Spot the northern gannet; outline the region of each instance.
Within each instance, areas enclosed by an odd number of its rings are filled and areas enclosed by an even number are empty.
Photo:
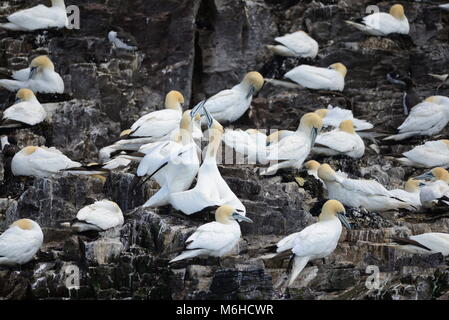
[[[1,28],[13,31],[31,31],[43,29],[58,28],[62,28],[67,27],[68,23],[66,8],[64,0],[51,0],[53,6],[49,7],[40,4],[34,7],[16,12],[8,16],[7,18],[9,22],[0,24],[0,28]]]
[[[345,22],[370,35],[379,36],[385,36],[389,34],[395,33],[400,34],[408,34],[410,29],[408,20],[405,15],[403,6],[399,4],[394,4],[396,5],[391,6],[389,13],[380,12],[374,13],[363,18],[356,22],[349,21],[345,21]]]
[[[277,55],[289,57],[296,57],[309,58],[314,59],[318,52],[319,47],[317,42],[304,31],[298,31],[296,32],[279,37],[274,38],[276,42],[280,43],[280,45],[267,45],[267,48]]]
[[[427,136],[432,136],[440,132],[446,126],[449,121],[449,98],[442,96],[431,96],[411,109],[410,113],[406,119],[398,128],[399,134],[394,135],[384,138],[384,140],[393,140],[397,141],[406,139],[414,136],[418,136],[422,135]]]
[[[300,65],[287,72],[284,76],[306,88],[313,89],[343,91],[345,83],[345,77],[347,73],[347,68],[341,63],[335,63],[326,68],[324,68],[307,65]]]
[[[370,123],[364,120],[354,118],[352,111],[347,109],[343,109],[339,107],[334,107],[330,104],[326,110],[326,108],[314,110],[323,120],[323,126],[327,127],[331,126],[332,127],[338,128],[341,122],[345,120],[350,120],[352,121],[356,131],[360,131],[372,129],[374,126]]]
[[[11,224],[7,230],[2,234],[0,236],[0,265],[4,265],[11,266],[24,264],[30,261],[38,251],[42,245],[43,241],[43,233],[39,225],[35,222],[29,219],[20,219]]]
[[[297,277],[309,261],[326,257],[332,253],[337,246],[342,230],[342,224],[349,229],[351,228],[345,216],[346,212],[344,207],[338,200],[328,200],[323,206],[317,222],[303,229],[302,231],[294,233],[284,238],[277,243],[277,249],[278,257],[291,256],[292,261],[290,273],[287,286],[291,286]]]
[[[208,207],[214,206],[229,205],[239,211],[242,215],[246,215],[246,209],[242,203],[232,191],[222,177],[218,169],[216,158],[221,142],[224,129],[219,122],[212,118],[206,108],[206,113],[209,123],[209,143],[207,147],[206,154],[202,164],[198,171],[197,183],[194,188],[187,191],[172,193],[170,195],[170,204],[176,209],[184,213],[189,215],[202,210]]]
[[[253,95],[261,89],[264,83],[264,79],[260,73],[254,71],[246,74],[244,78],[241,82],[230,89],[223,90],[208,99],[204,100],[194,107],[194,112],[198,109],[202,108],[203,103],[205,108],[207,108],[215,120],[221,123],[228,122],[233,122],[240,118],[249,108],[252,100]]]
[[[403,153],[405,157],[396,159],[403,165],[421,168],[445,167],[449,166],[449,140],[445,139],[441,139],[443,140],[428,141],[423,144],[415,147],[413,149]]]
[[[363,141],[354,129],[353,124],[351,120],[345,120],[340,123],[339,128],[331,131],[319,134],[316,139],[312,152],[329,156],[338,155],[345,155],[352,158],[361,158],[364,154],[365,150],[365,146]]]
[[[44,121],[47,115],[46,111],[39,102],[32,91],[28,89],[23,88],[18,91],[16,95],[16,103],[10,107],[6,109],[3,113],[3,119],[6,120],[5,124],[10,121],[18,122],[23,123],[29,125],[35,125],[40,123]],[[4,127],[1,124],[0,127]]]
[[[322,164],[318,170],[318,177],[323,180],[326,185],[329,194],[328,198],[338,200],[347,206],[357,208],[362,207],[370,211],[384,211],[405,208],[409,210],[414,210],[414,207],[405,201],[398,199],[388,190],[379,183],[373,180],[351,179],[340,176],[327,164]]]
[[[445,233],[436,233],[432,232],[406,237],[406,238],[394,236],[392,239],[396,244],[388,245],[390,246],[403,251],[413,254],[433,254],[440,253],[444,256],[449,256],[449,234]]]
[[[238,153],[247,156],[248,163],[253,164],[257,163],[264,164],[268,163],[267,157],[266,146],[267,136],[263,133],[256,129],[248,129],[244,131],[240,129],[235,130],[227,129],[223,136],[223,140],[227,146],[234,149]]]
[[[423,207],[427,208],[431,208],[440,204],[442,204],[446,206],[449,205],[449,173],[445,168],[437,167],[415,178],[417,179],[428,180],[432,181],[421,188],[420,193],[420,200]]]
[[[218,208],[215,213],[215,221],[200,226],[185,242],[185,250],[178,256],[170,261],[170,263],[203,255],[218,257],[222,257],[231,251],[237,244],[241,236],[241,231],[239,223],[235,220],[240,220],[252,223],[252,220],[242,215],[232,207],[227,205],[223,205]]]
[[[72,168],[83,166],[79,162],[75,162],[71,160],[54,147],[49,148],[45,147],[29,146],[22,149],[17,153],[14,156],[11,163],[11,168],[13,175],[18,176],[46,177],[63,173],[60,171]]]
[[[94,231],[103,231],[123,225],[124,221],[124,217],[121,209],[115,202],[108,200],[102,200],[86,206],[79,210],[75,219],[70,223],[70,227],[77,232]]]
[[[420,194],[420,187],[424,185],[421,181],[411,178],[409,179],[408,179],[405,185],[404,189],[398,189],[390,190],[390,192],[393,196],[406,202],[410,204],[417,209],[421,207]]]
[[[108,35],[108,39],[116,48],[123,49],[129,51],[135,51],[138,49],[136,39],[130,34],[126,32],[121,28],[116,26],[115,30],[113,30],[109,31]]]
[[[304,163],[304,167],[306,170],[308,175],[310,175],[321,181],[321,180],[318,176],[318,170],[321,165],[320,163],[314,160],[310,160]]]
[[[141,177],[147,175],[154,178],[161,187],[143,206],[146,207],[157,207],[169,204],[170,194],[187,190],[191,185],[198,172],[199,166],[199,160],[197,152],[197,148],[192,136],[193,130],[193,123],[191,120],[190,109],[184,112],[180,125],[181,133],[178,141],[159,142],[159,146],[155,146],[153,150],[148,152],[140,162],[137,171],[137,176]]]
[[[0,86],[10,91],[16,91],[22,88],[27,88],[31,90],[35,93],[64,93],[64,83],[60,75],[55,70],[53,62],[46,56],[38,56],[32,60],[30,66],[27,68],[19,70],[13,73],[13,80],[4,79],[0,80]]]
[[[271,161],[283,161],[274,164],[265,170],[261,171],[260,175],[270,175],[276,173],[277,169],[288,168],[301,168],[305,160],[309,154],[318,134],[322,128],[322,120],[316,113],[308,113],[303,115],[300,121],[300,124],[296,132],[281,139],[278,143],[270,144],[267,149],[268,153],[267,159]]]

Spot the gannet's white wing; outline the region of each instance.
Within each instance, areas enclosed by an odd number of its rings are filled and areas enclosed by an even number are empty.
[[[442,110],[441,106],[430,102],[422,102],[416,106],[411,110],[409,115],[403,123],[398,128],[399,132],[414,131],[423,131],[427,129],[432,128],[440,122],[442,118],[445,119],[446,117]]]
[[[294,134],[286,137],[282,139],[279,143],[271,145],[267,148],[269,153],[267,159],[270,160],[284,160],[297,159],[303,157],[305,153],[309,152],[308,146],[308,142],[304,135],[300,134]]]
[[[27,68],[21,69],[14,72],[13,71],[12,77],[13,79],[21,81],[25,81],[29,79],[30,73],[30,69],[29,67]]]
[[[119,208],[111,205],[108,201],[98,201],[93,204],[87,206],[83,208],[78,212],[77,217],[78,220],[94,225],[104,230],[115,227],[123,223],[123,219],[120,219]]]
[[[179,111],[168,109],[160,110],[143,116],[140,118],[131,126],[132,136],[151,137],[159,137],[163,136],[167,134],[178,127],[181,119],[181,114]]]
[[[214,251],[218,251],[227,246],[236,240],[236,234],[229,232],[229,229],[221,223],[215,222],[210,222],[199,227],[186,241],[187,245],[187,249],[204,249]]]
[[[364,180],[348,179],[342,178],[338,180],[344,188],[354,192],[361,193],[368,195],[380,195],[390,197],[392,196],[386,188],[376,181],[372,180]]]
[[[338,130],[335,130],[318,135],[316,139],[316,146],[321,145],[326,147],[337,151],[341,153],[346,153],[354,150],[356,146],[353,140],[351,135],[345,132]]]
[[[80,162],[74,162],[64,155],[58,150],[54,148],[50,148],[40,147],[34,152],[28,156],[30,165],[36,170],[48,172],[53,173],[57,173],[62,170],[81,166]]]
[[[316,52],[318,48],[318,45],[315,40],[309,37],[308,35],[301,31],[296,32],[279,37],[276,37],[274,40],[282,44],[300,56],[312,56],[316,55]]]
[[[449,255],[449,234],[445,233],[425,233],[420,235],[410,236],[409,238],[421,244],[435,252],[441,252],[445,256]]]
[[[325,87],[334,87],[334,80],[336,76],[336,71],[334,70],[306,65],[301,65],[287,72],[284,76],[306,87],[314,89],[314,88],[319,89]]]
[[[42,106],[38,103],[26,101],[24,101],[13,105],[4,111],[3,116],[4,119],[8,119],[21,122],[26,124],[33,125],[37,124],[45,120],[46,113]]]
[[[214,114],[224,112],[235,104],[239,102],[240,98],[238,94],[235,90],[230,89],[226,89],[217,93],[213,96],[207,99],[205,106],[209,112]]]
[[[50,27],[55,26],[55,21],[58,17],[54,14],[57,12],[53,9],[42,5],[37,5],[37,6],[27,9],[16,12],[7,17],[9,21],[25,29],[29,30],[44,29]]]

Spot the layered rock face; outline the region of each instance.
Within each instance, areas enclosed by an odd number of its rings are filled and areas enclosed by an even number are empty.
[[[186,98],[186,104],[192,106],[202,99],[238,83],[247,71],[257,70],[266,77],[281,79],[284,73],[304,61],[298,59],[273,57],[265,48],[275,36],[304,29],[319,42],[320,50],[314,65],[325,66],[341,61],[349,68],[342,96],[266,84],[254,100],[250,110],[230,127],[295,130],[303,113],[331,104],[352,109],[356,117],[372,121],[377,131],[393,133],[404,119],[401,89],[386,82],[386,73],[396,70],[410,73],[421,98],[433,95],[438,84],[428,73],[448,73],[449,57],[448,29],[449,14],[426,2],[402,2],[411,26],[410,36],[368,37],[343,22],[365,15],[369,1],[226,0],[66,1],[80,8],[80,29],[42,31],[27,33],[0,31],[0,73],[3,79],[13,71],[24,67],[38,54],[48,54],[65,81],[66,91],[63,95],[38,95],[50,115],[44,123],[32,128],[13,131],[10,136],[19,146],[34,145],[55,146],[72,159],[86,163],[97,160],[99,151],[142,115],[162,108],[165,94],[170,90],[180,90]],[[168,262],[196,227],[214,218],[208,211],[187,217],[169,207],[153,210],[140,207],[158,188],[152,181],[137,189],[132,188],[135,167],[123,172],[114,172],[104,181],[91,177],[19,178],[11,175],[7,159],[2,154],[0,200],[0,230],[19,218],[31,218],[40,224],[44,232],[44,245],[34,260],[20,268],[0,268],[0,299],[59,299],[64,298],[97,299],[449,299],[449,263],[442,255],[414,256],[371,244],[388,242],[391,235],[399,235],[449,231],[449,219],[445,213],[369,213],[362,210],[348,210],[355,229],[343,232],[337,250],[323,261],[310,262],[292,288],[286,290],[278,285],[285,275],[287,263],[260,260],[262,249],[314,222],[326,195],[322,187],[303,173],[286,171],[272,177],[259,177],[257,165],[220,165],[221,174],[246,207],[253,224],[241,224],[243,237],[233,255],[224,259],[198,258],[168,268]],[[419,138],[395,144],[380,142],[377,148],[367,139],[367,150],[363,159],[317,158],[356,177],[376,179],[388,188],[401,187],[404,180],[422,171],[401,167],[387,156],[396,156],[427,139]],[[79,236],[60,226],[61,221],[72,219],[82,207],[103,197],[117,202],[125,214],[125,225],[120,230],[110,230],[96,237]],[[112,48],[106,34],[117,25],[135,36],[140,50],[131,52]],[[5,0],[0,12],[3,16],[41,1]],[[0,88],[0,102],[2,111],[12,103],[14,94]],[[388,11],[391,2],[378,2],[381,11]],[[295,175],[301,175],[307,180],[302,187],[296,182]],[[443,86],[438,93],[449,96],[449,88]],[[447,128],[438,136],[447,138]]]

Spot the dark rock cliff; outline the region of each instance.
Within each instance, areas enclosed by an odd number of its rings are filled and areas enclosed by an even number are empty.
[[[393,132],[403,120],[401,90],[386,81],[385,74],[395,69],[410,73],[416,83],[416,90],[421,99],[433,94],[438,83],[427,73],[448,74],[449,58],[449,14],[426,2],[402,1],[411,26],[410,37],[367,37],[342,22],[364,15],[366,6],[375,3],[385,12],[392,2],[348,0],[344,1],[252,0],[113,0],[73,1],[66,4],[79,6],[81,14],[81,30],[56,30],[25,33],[0,31],[0,76],[6,77],[14,70],[24,67],[38,54],[49,54],[66,84],[65,95],[37,97],[45,103],[50,115],[45,123],[31,129],[17,130],[12,134],[20,147],[32,144],[55,146],[74,160],[86,162],[97,160],[98,151],[143,114],[161,108],[165,94],[172,89],[182,91],[190,107],[203,98],[238,83],[247,71],[258,70],[265,76],[277,78],[302,61],[274,57],[264,48],[275,36],[302,29],[306,31],[319,42],[320,50],[314,65],[325,66],[338,61],[343,62],[349,69],[343,95],[325,95],[307,90],[287,89],[267,84],[253,101],[251,109],[232,127],[274,129],[295,129],[301,115],[329,103],[352,109],[356,117],[371,121],[379,132]],[[407,255],[389,248],[371,246],[368,242],[385,242],[393,234],[449,232],[449,220],[446,214],[413,214],[401,212],[382,214],[350,211],[355,230],[344,231],[336,251],[326,259],[308,265],[293,288],[283,293],[275,287],[287,267],[259,260],[260,249],[314,222],[317,210],[325,197],[322,189],[310,180],[301,188],[289,172],[270,178],[260,178],[254,166],[222,165],[220,169],[225,179],[247,208],[248,216],[256,222],[251,225],[242,224],[243,238],[235,255],[222,260],[200,258],[169,268],[167,263],[189,234],[199,225],[213,218],[207,213],[191,217],[183,216],[172,209],[144,210],[140,207],[157,186],[150,182],[142,189],[132,191],[133,170],[111,174],[105,182],[92,177],[70,177],[29,179],[12,177],[5,158],[0,173],[0,230],[19,218],[32,218],[42,226],[46,241],[35,260],[20,268],[0,269],[0,298],[15,299],[31,298],[42,299],[76,298],[89,299],[275,299],[279,298],[330,299],[449,299],[449,263],[440,255],[425,257]],[[380,156],[370,147],[361,160],[323,159],[354,176],[377,179],[391,189],[416,172],[409,168],[402,168],[384,156],[398,154],[425,140],[421,138],[399,144],[379,144]],[[105,197],[117,202],[125,214],[125,226],[94,239],[73,234],[59,226],[60,221],[73,218],[81,207]],[[132,53],[112,49],[106,34],[115,26],[119,26],[134,35],[139,45],[139,51]],[[369,274],[365,270],[371,264],[380,269],[381,288],[368,289],[365,283]],[[6,1],[0,10],[3,16],[41,1]],[[68,290],[66,284],[72,265],[80,269],[80,289]],[[0,89],[0,103],[3,111],[13,100],[13,94]],[[442,86],[440,94],[449,95],[449,88]],[[447,129],[439,136],[447,137]]]

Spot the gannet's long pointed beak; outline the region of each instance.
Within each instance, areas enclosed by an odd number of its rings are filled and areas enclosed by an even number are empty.
[[[17,97],[14,102],[14,104],[16,104],[22,101],[19,97]]]
[[[214,120],[212,116],[206,107],[203,104],[203,109],[205,112],[205,113],[207,120],[208,124],[208,128],[212,128],[211,127],[213,123],[213,119]]]
[[[37,69],[37,67],[31,67],[29,77],[30,80],[34,75]]]
[[[352,227],[351,226],[346,217],[344,212],[339,212],[341,213],[337,213],[337,216],[340,221],[343,225],[343,226],[349,230],[351,230]]]
[[[233,219],[235,220],[244,221],[249,223],[253,223],[253,221],[245,216],[243,216],[237,212],[234,212],[232,215]]]
[[[208,100],[206,99],[205,99],[201,101],[191,110],[190,115],[192,119],[199,113],[200,115],[204,115],[204,112],[201,112],[205,103]]]
[[[255,91],[254,85],[253,87],[251,84],[250,89],[246,97],[247,98],[248,98],[252,97]]]
[[[315,143],[315,141],[317,137],[318,133],[318,129],[314,127],[313,129],[312,127],[312,141],[311,146],[313,147]]]
[[[431,180],[433,178],[433,174],[429,171],[430,172],[427,172],[421,175],[414,178],[416,180]]]

